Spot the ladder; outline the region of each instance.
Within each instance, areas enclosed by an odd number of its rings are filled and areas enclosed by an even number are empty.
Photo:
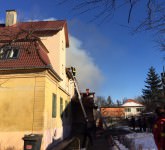
[[[74,74],[73,73],[72,69],[69,69],[73,82],[78,95],[78,99],[80,103],[84,117],[87,123],[88,121],[88,119],[87,114],[83,105],[81,96],[80,91],[78,85],[78,83]],[[74,69],[75,69],[75,68],[74,67]]]
[[[75,87],[78,94],[78,99],[80,103],[83,113],[85,119],[88,124],[88,119],[87,114],[83,105],[81,96],[80,91],[78,85],[78,83],[74,74],[73,73],[73,69],[76,69],[72,67],[70,68],[72,69],[69,69],[73,82]],[[107,130],[108,127],[105,120],[102,116],[100,111],[100,107],[98,112],[99,114],[99,118],[102,120],[105,127]]]

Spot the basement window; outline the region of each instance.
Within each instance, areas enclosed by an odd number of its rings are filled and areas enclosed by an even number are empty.
[[[0,48],[0,59],[14,59],[18,58],[19,50],[18,48],[9,46],[5,46],[5,47]]]

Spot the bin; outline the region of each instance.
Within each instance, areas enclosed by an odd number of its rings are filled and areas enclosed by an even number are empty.
[[[42,138],[42,135],[40,134],[28,134],[30,135],[26,135],[23,137],[24,143],[24,150],[40,150]]]

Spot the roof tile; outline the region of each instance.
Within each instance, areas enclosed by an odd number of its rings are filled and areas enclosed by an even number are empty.
[[[45,67],[51,64],[50,63],[50,62],[46,52],[39,44],[39,43],[35,41],[36,42],[17,42],[12,44],[13,47],[17,47],[19,50],[19,54],[18,58],[14,59],[0,59],[0,68],[1,70],[9,68],[18,68],[16,69],[23,68],[30,68],[34,67],[36,68]],[[1,47],[3,45],[1,44],[0,44]]]

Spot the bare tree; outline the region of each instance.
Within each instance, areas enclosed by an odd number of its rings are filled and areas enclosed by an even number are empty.
[[[139,18],[142,20],[136,20],[135,22],[135,19],[133,23],[137,23],[134,28],[133,31],[135,32],[147,30],[154,31],[158,36],[158,41],[163,50],[165,50],[165,40],[164,36],[165,28],[165,1],[161,0],[81,0],[77,1],[67,0],[56,0],[61,4],[66,4],[71,3],[73,11],[78,13],[80,14],[89,13],[93,15],[91,21],[97,21],[99,20],[102,24],[102,22],[110,20],[114,15],[121,7],[125,7],[128,11],[127,10],[126,15],[124,11],[120,13],[125,14],[127,17],[127,22],[130,26],[132,18],[135,18],[136,18],[135,14],[138,12],[142,13],[142,16]]]
[[[28,28],[22,28],[18,23],[18,25],[15,29],[12,27],[6,27],[2,30],[0,30],[0,58],[3,58],[6,54],[9,51],[14,47],[15,47],[16,44],[17,46],[17,42],[25,41],[31,43],[23,50],[26,50],[28,54],[29,53],[30,53],[31,46],[32,48],[34,45],[37,51],[36,41],[39,40],[39,36],[37,36],[36,31],[34,28],[34,27],[31,23]]]
[[[100,107],[106,106],[107,104],[107,103],[104,97],[102,96],[97,96],[96,100],[95,101],[96,105]]]

